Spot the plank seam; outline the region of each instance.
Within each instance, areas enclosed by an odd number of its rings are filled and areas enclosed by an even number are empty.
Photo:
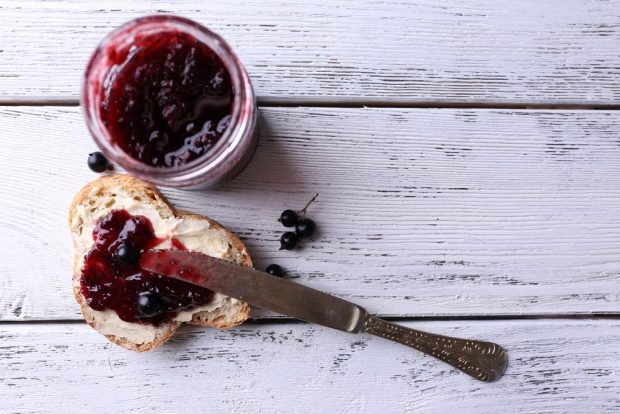
[[[612,313],[578,314],[544,314],[522,315],[509,314],[501,315],[448,316],[418,316],[382,317],[382,319],[393,322],[430,322],[453,321],[506,321],[529,320],[611,320],[620,319],[620,313]],[[0,321],[0,326],[7,325],[27,325],[50,324],[84,324],[84,321],[80,319],[51,319],[47,320],[26,320]],[[295,319],[282,317],[284,318],[260,318],[250,319],[244,325],[285,324],[309,324],[306,322]]]
[[[290,98],[286,99],[259,97],[258,104],[262,107],[311,107],[359,109],[363,108],[430,109],[517,109],[526,110],[530,109],[539,110],[620,110],[620,104],[580,102],[566,103],[503,102],[486,103],[480,102],[436,101],[383,100],[367,99],[352,99],[348,98],[336,99]],[[79,106],[79,100],[62,98],[0,98],[0,106],[25,106],[74,107]]]

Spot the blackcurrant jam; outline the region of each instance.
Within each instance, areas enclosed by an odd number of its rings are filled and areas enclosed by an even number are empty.
[[[140,322],[156,325],[172,320],[180,311],[189,310],[208,304],[214,295],[212,291],[175,279],[142,270],[138,262],[140,253],[154,248],[166,240],[156,237],[151,223],[145,216],[133,216],[125,210],[114,210],[99,219],[93,231],[94,245],[86,256],[80,281],[81,292],[88,306],[95,310],[114,310],[122,320],[129,322]],[[173,239],[172,247],[186,249],[180,241]],[[126,252],[135,252],[135,256]]]
[[[82,95],[82,104],[91,133],[104,154],[129,172],[155,184],[192,188],[206,188],[213,187],[232,178],[246,166],[254,152],[258,141],[256,104],[251,84],[241,62],[222,38],[197,23],[176,16],[156,15],[134,20],[115,30],[102,42],[93,55],[85,73]]]
[[[103,123],[110,132],[112,141],[133,158],[149,165],[165,167],[181,166],[208,153],[226,131],[231,119],[233,92],[228,73],[219,57],[209,48],[186,33],[173,31],[162,34],[154,34],[134,40],[133,47],[122,54],[114,54],[109,58],[115,67],[99,109]]]

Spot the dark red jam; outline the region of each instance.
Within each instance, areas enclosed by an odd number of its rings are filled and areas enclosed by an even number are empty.
[[[156,250],[143,255],[140,260],[143,267],[165,275],[175,275],[180,278],[196,284],[200,284],[204,282],[208,276],[207,274],[197,272],[189,263],[179,263],[176,255],[170,254],[170,250],[163,250]]]
[[[171,244],[172,248],[180,250],[188,250],[186,246],[179,240],[176,238],[172,238],[171,240]]]
[[[120,52],[110,47],[107,56],[112,65],[109,76],[104,87],[104,96],[100,105],[101,119],[110,134],[112,142],[133,158],[151,166],[162,167],[181,166],[206,154],[219,140],[230,123],[233,98],[233,91],[229,75],[221,60],[211,49],[188,34],[171,29],[167,31],[148,35],[137,35],[131,47]]]
[[[138,263],[140,254],[155,247],[165,240],[155,236],[151,222],[145,216],[133,216],[124,210],[115,210],[99,219],[93,232],[94,246],[86,256],[81,279],[81,292],[89,306],[93,309],[102,311],[108,309],[114,310],[122,320],[129,322],[143,322],[156,325],[173,319],[179,311],[192,309],[209,303],[213,296],[212,291],[185,282],[142,270]],[[140,295],[147,296],[150,300],[148,316],[144,316],[138,303]],[[136,252],[136,256],[126,255],[127,250]],[[184,247],[177,239],[176,247]],[[125,253],[125,257],[119,257],[119,251]]]

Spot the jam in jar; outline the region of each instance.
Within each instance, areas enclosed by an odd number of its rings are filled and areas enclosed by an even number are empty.
[[[249,77],[238,58],[222,38],[195,22],[175,16],[155,15],[134,20],[120,27],[107,36],[95,51],[85,72],[81,99],[88,126],[96,142],[107,157],[134,175],[159,185],[192,188],[209,188],[231,179],[245,167],[253,155],[258,140],[256,103]]]

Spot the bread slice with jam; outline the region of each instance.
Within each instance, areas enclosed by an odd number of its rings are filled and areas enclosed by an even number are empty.
[[[86,185],[75,197],[69,211],[69,224],[73,242],[74,261],[73,276],[73,292],[87,323],[113,343],[138,352],[148,351],[157,348],[171,338],[182,323],[225,329],[239,325],[248,318],[250,308],[248,304],[236,299],[179,281],[142,271],[137,262],[140,253],[148,249],[181,248],[199,252],[251,268],[252,262],[245,245],[237,236],[215,221],[207,217],[175,210],[154,186],[131,176],[122,174],[102,177]]]

